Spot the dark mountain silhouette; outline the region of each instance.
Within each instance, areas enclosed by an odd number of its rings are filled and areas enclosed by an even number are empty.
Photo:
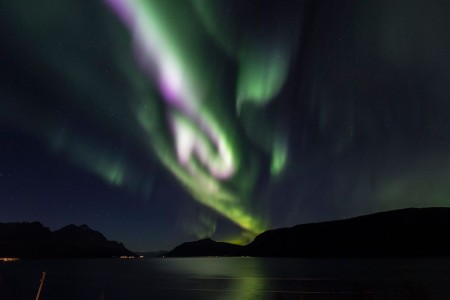
[[[164,256],[169,257],[182,257],[205,256],[231,256],[236,255],[242,250],[242,246],[221,242],[217,242],[210,239],[208,238],[197,241],[182,243]]]
[[[100,233],[91,229],[86,225],[77,226],[75,225],[69,225],[53,232],[37,221],[32,223],[0,223],[0,257],[40,258],[54,258],[58,257],[71,258],[105,257],[128,256],[134,256],[135,254],[127,249],[123,244],[113,241],[109,241]]]
[[[169,252],[169,256],[205,256],[220,255],[229,256],[238,255],[268,257],[397,257],[420,256],[450,256],[450,238],[448,234],[450,227],[450,208],[411,208],[384,212],[342,220],[299,225],[289,228],[284,228],[267,231],[259,235],[249,244],[240,248],[229,247],[230,252],[224,251],[222,255],[210,251],[212,242],[205,243],[205,249],[200,242],[186,243]],[[223,244],[223,249],[227,249]]]

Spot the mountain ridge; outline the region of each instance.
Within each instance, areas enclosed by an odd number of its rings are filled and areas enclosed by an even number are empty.
[[[213,240],[209,238],[205,238],[197,241],[191,242],[186,242],[176,246],[173,250],[166,253],[165,257],[178,257],[182,256],[184,257],[207,256],[231,256],[235,254],[237,255],[241,249],[242,246],[232,244],[223,242],[218,242]]]
[[[358,216],[347,219],[295,225],[296,226],[268,230],[255,237],[253,241],[236,251],[230,251],[220,256],[246,256],[269,257],[371,257],[450,256],[450,238],[446,238],[450,225],[450,208],[440,207],[430,208],[408,208]],[[184,253],[177,247],[166,255],[168,256],[219,256],[205,251],[197,241],[181,244],[192,247],[189,253]],[[192,251],[197,247],[196,253]]]
[[[92,229],[85,224],[79,226],[72,224],[63,227],[57,230],[52,231],[39,222],[16,222],[14,223],[0,223],[0,257],[41,258],[97,258],[127,256],[136,256],[133,252],[129,250],[121,243],[114,241],[110,241],[101,233]]]

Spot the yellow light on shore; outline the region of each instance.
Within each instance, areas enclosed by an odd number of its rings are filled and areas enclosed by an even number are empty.
[[[18,261],[19,259],[20,258],[8,257],[0,257],[0,261],[3,262],[9,262]]]

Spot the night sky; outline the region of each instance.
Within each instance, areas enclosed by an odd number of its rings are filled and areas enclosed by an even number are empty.
[[[303,223],[343,218],[386,210],[409,207],[450,206],[450,2],[446,0],[320,0],[300,1],[222,0],[103,0],[0,0],[0,222],[39,221],[53,230],[68,224],[86,224],[133,250],[153,250],[170,249],[181,242],[207,237],[230,242],[245,243],[264,230]]]

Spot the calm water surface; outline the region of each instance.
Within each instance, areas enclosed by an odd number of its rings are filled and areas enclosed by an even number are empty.
[[[92,299],[114,300],[123,299],[206,299],[210,300],[223,299],[379,299],[450,299],[450,259],[302,259],[258,258],[160,258],[156,259],[141,259],[31,260],[23,260],[12,263],[0,263],[0,300],[34,299],[43,270],[47,273],[40,300],[81,299],[85,300]]]

